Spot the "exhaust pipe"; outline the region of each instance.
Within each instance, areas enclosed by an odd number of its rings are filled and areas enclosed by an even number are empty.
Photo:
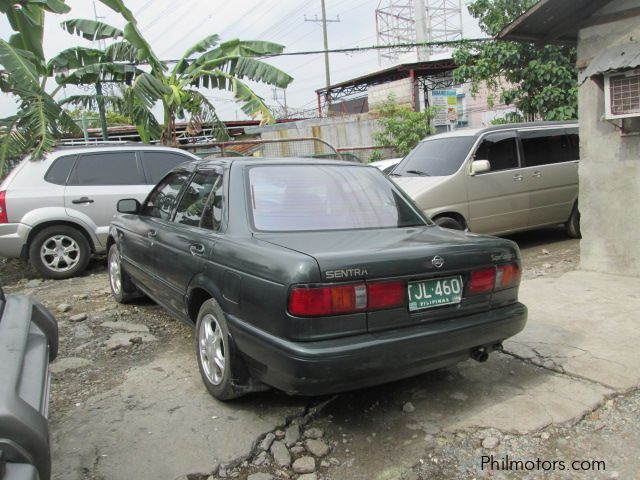
[[[489,353],[486,347],[477,347],[473,349],[472,348],[470,355],[472,359],[480,363],[487,361],[489,354]]]

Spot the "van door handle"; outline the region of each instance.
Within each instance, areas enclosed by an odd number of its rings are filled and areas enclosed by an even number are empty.
[[[152,229],[148,231],[147,235],[149,238],[153,238],[157,237],[157,231]]]
[[[523,176],[521,175],[514,175],[513,179],[515,180],[513,181],[523,181]]]
[[[71,204],[87,204],[94,203],[94,200],[87,197],[80,197],[82,198],[72,200]]]
[[[533,178],[540,178],[541,176],[541,172],[537,171],[534,171],[532,175]]]
[[[201,256],[204,254],[205,250],[205,246],[201,244],[197,243],[190,245],[189,249],[191,254],[195,256]]]

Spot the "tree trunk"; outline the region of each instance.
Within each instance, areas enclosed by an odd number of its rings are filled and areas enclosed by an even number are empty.
[[[107,126],[105,110],[103,94],[102,86],[100,82],[96,82],[95,87],[97,98],[98,110],[99,114],[99,118],[102,134],[102,141],[108,141],[108,130]]]

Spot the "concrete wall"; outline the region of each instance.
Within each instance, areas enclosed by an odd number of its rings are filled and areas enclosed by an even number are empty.
[[[312,119],[259,127],[245,128],[246,133],[259,133],[263,139],[276,139],[306,137],[318,137],[337,147],[371,146],[375,144],[372,135],[377,127],[377,121],[371,118],[369,113],[344,116]]]
[[[413,106],[414,98],[414,89],[410,78],[407,78],[382,84],[369,86],[367,90],[369,104],[369,108],[372,109],[377,105],[385,101],[392,95],[395,99],[396,103],[409,106]]]
[[[581,226],[583,238],[581,242],[581,265],[582,269],[628,275],[640,276],[640,136],[623,136],[617,127],[601,119],[604,113],[604,92],[593,80],[587,80],[579,89],[579,111],[581,159],[579,172],[580,180],[579,200],[581,215]],[[578,63],[580,67],[587,66],[591,59],[608,47],[634,41],[640,41],[640,17],[636,17],[586,28],[580,31],[578,46]],[[611,3],[595,15],[637,7],[637,0],[618,0]],[[593,299],[597,299],[596,291]]]

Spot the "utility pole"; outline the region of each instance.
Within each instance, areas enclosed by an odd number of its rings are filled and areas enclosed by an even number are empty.
[[[429,40],[427,33],[427,24],[425,0],[415,0],[415,19],[416,43],[424,43]],[[417,46],[417,60],[420,62],[429,60],[429,49],[425,46]]]
[[[328,48],[328,44],[327,23],[332,22],[340,22],[339,15],[334,19],[327,19],[326,15],[325,0],[321,0],[321,12],[322,16],[319,20],[316,14],[313,19],[308,19],[305,14],[304,20],[317,23],[322,23],[323,32],[324,48],[325,73],[326,81],[326,89],[331,85],[330,74],[329,59]],[[330,99],[327,95],[327,102],[330,103]]]

